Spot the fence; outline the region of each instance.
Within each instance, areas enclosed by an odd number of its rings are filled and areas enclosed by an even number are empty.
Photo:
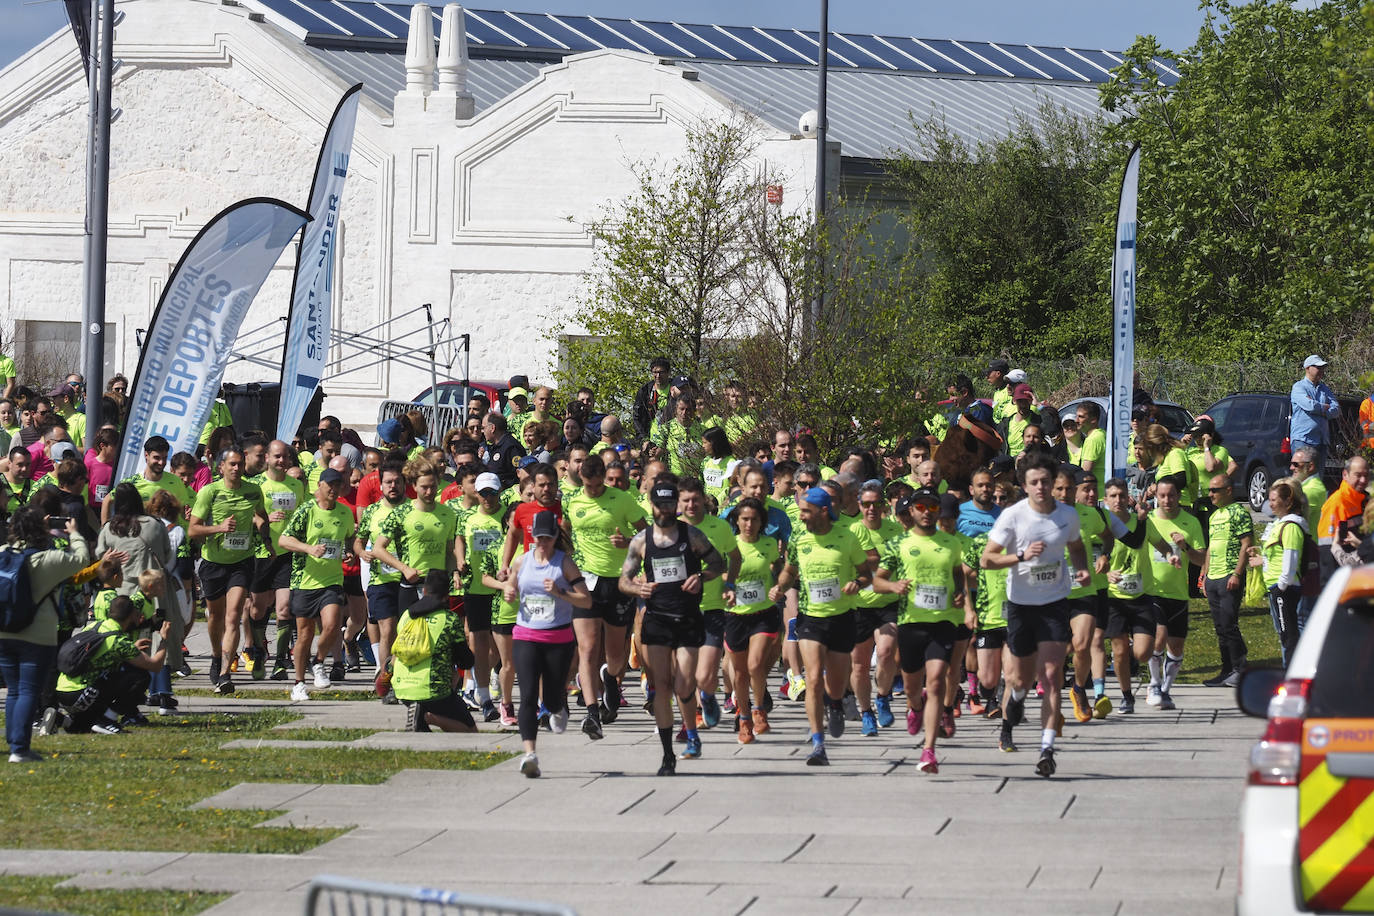
[[[313,878],[308,889],[304,911],[305,916],[434,916],[578,916],[573,909],[561,905],[465,894],[429,888],[405,886],[326,875]]]

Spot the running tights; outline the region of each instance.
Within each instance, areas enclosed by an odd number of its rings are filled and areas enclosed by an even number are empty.
[[[516,639],[513,643],[513,659],[520,696],[520,705],[518,713],[519,729],[522,740],[535,740],[538,732],[538,709],[542,686],[543,707],[551,714],[561,712],[567,704],[566,689],[568,672],[576,649],[576,642],[546,643]]]

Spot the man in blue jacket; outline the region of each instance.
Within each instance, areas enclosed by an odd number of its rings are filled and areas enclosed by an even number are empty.
[[[1294,383],[1291,392],[1290,444],[1293,451],[1305,447],[1314,451],[1316,472],[1320,475],[1325,466],[1330,441],[1329,420],[1338,416],[1340,409],[1336,396],[1324,383],[1326,361],[1314,353],[1304,360],[1305,377]]]

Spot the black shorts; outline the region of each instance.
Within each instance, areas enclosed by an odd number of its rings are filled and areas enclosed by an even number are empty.
[[[364,597],[365,594],[362,585],[360,575],[350,575],[346,574],[343,581],[343,587],[345,595],[351,597]]]
[[[346,602],[342,586],[329,586],[317,589],[293,589],[290,598],[290,611],[293,618],[300,619],[310,619],[319,618],[323,609],[330,605],[345,606]]]
[[[202,560],[199,571],[202,594],[206,600],[216,600],[224,597],[231,588],[249,589],[252,581],[255,561],[252,557],[233,564],[223,565],[207,560]]]
[[[513,629],[516,624],[510,623],[503,624],[494,622],[491,626],[491,633],[504,636],[513,636]]]
[[[430,732],[431,728],[425,719],[425,713],[433,713],[439,716],[459,721],[474,729],[476,725],[471,712],[455,691],[442,698],[417,701],[402,701],[409,705],[413,703],[417,707],[414,719],[414,731],[419,732]]]
[[[374,623],[387,619],[394,619],[399,618],[401,612],[399,606],[399,581],[377,584],[370,584],[367,588],[366,593],[368,609],[368,620]]]
[[[732,652],[746,652],[753,636],[761,634],[774,638],[782,629],[782,614],[776,607],[769,607],[753,613],[726,613],[724,640],[726,648]]]
[[[465,594],[463,603],[468,630],[472,633],[485,632],[491,632],[495,594]]]
[[[624,628],[632,624],[635,613],[635,598],[619,592],[619,576],[599,576],[595,586],[589,588],[593,600],[590,608],[574,608],[574,619],[603,619],[607,625]]]
[[[881,607],[873,608],[869,607],[857,608],[853,611],[856,615],[856,645],[864,643],[874,638],[875,632],[884,625],[890,624],[895,626],[897,622],[900,601]]]
[[[955,624],[956,630],[956,642],[966,642],[972,639],[974,631],[962,622]]]
[[[975,649],[980,650],[990,650],[997,651],[1005,647],[1007,630],[1005,626],[991,629],[980,629],[975,638]]]
[[[726,616],[732,616],[722,609],[712,609],[702,611],[704,630],[704,646],[716,648],[723,648],[727,624]]]
[[[1105,589],[1095,593],[1068,600],[1070,620],[1081,615],[1091,615],[1094,619],[1096,628],[1105,629],[1108,621],[1108,612],[1107,595]]]
[[[935,661],[950,662],[957,639],[957,625],[948,621],[923,623],[905,623],[898,626],[897,644],[903,672],[909,674],[923,671],[926,662]]]
[[[1039,643],[1066,643],[1070,642],[1069,611],[1067,600],[1060,600],[1044,605],[1023,605],[1008,600],[1004,611],[1007,622],[1006,644],[1014,657],[1021,658],[1032,657],[1038,650]]]
[[[823,643],[828,651],[845,654],[851,653],[856,643],[856,614],[851,610],[829,617],[815,617],[799,611],[796,620],[796,637],[798,641],[809,640]]]
[[[254,594],[261,594],[289,588],[292,565],[292,556],[290,552],[280,551],[274,556],[255,559],[254,575],[250,590]]]
[[[1128,600],[1112,597],[1109,601],[1108,625],[1104,628],[1106,638],[1128,637],[1137,634],[1154,635],[1157,626],[1158,612],[1152,600],[1144,597]]]
[[[1188,603],[1187,599],[1180,599],[1155,597],[1154,601],[1159,611],[1158,623],[1166,628],[1169,638],[1184,638],[1188,635],[1189,625]]]
[[[705,640],[705,625],[703,616],[699,613],[689,613],[681,617],[673,617],[650,611],[646,611],[643,617],[640,635],[640,643],[645,646],[666,646],[673,649],[684,648],[700,648]]]

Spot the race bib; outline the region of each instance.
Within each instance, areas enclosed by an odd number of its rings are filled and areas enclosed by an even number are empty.
[[[324,553],[321,559],[328,560],[341,560],[343,551],[341,541],[330,539],[323,539],[319,542],[325,549]]]
[[[273,511],[291,512],[296,508],[296,496],[294,492],[289,491],[275,491],[270,494],[270,498],[271,506]]]
[[[832,602],[840,598],[842,594],[839,579],[834,577],[826,579],[816,580],[808,583],[808,593],[811,604],[819,604]]]
[[[585,582],[589,591],[594,590],[601,578],[596,574],[587,572],[584,575]]]
[[[681,556],[673,557],[656,557],[650,559],[654,582],[672,583],[681,582],[687,579],[685,558]]]
[[[249,550],[251,543],[251,532],[246,532],[236,531],[223,534],[222,547],[227,551],[239,552]]]
[[[948,588],[944,586],[916,585],[912,593],[913,608],[927,610],[944,610],[948,608]]]
[[[726,476],[724,470],[711,468],[704,468],[704,481],[707,489],[720,489],[723,485]]]
[[[555,599],[548,595],[528,595],[523,598],[524,608],[528,619],[532,622],[550,622],[554,620],[555,612]]]
[[[1120,580],[1117,584],[1117,590],[1123,594],[1135,596],[1141,593],[1143,589],[1143,583],[1142,576],[1137,573],[1135,574],[1123,574]]]
[[[95,488],[95,499],[98,501],[102,501],[108,496],[110,489],[109,485],[97,485]]]
[[[1029,577],[1032,584],[1039,587],[1054,585],[1058,580],[1061,567],[1060,562],[1051,564],[1031,565],[1029,572]]]
[[[500,532],[493,529],[479,529],[473,533],[473,545],[475,552],[480,553],[486,552],[500,537]]]
[[[736,605],[751,605],[766,601],[766,591],[763,581],[743,581],[737,583],[735,591]]]

